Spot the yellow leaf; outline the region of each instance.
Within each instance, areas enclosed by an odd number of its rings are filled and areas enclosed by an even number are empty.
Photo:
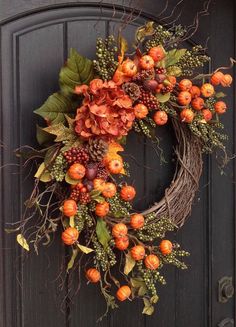
[[[133,269],[136,263],[134,259],[132,257],[130,253],[130,251],[126,256],[126,258],[124,270],[124,274],[128,275]]]
[[[22,234],[18,234],[16,238],[16,239],[20,246],[22,246],[25,250],[29,251],[29,246],[26,240],[23,236]]]
[[[74,263],[79,251],[78,250],[76,247],[75,249],[73,249],[72,255],[69,262],[68,263],[67,268],[67,272],[73,267]]]
[[[119,36],[119,41],[120,49],[120,53],[119,62],[121,63],[123,61],[125,52],[128,50],[128,43],[126,39],[120,35]]]
[[[69,225],[70,227],[74,227],[75,226],[74,217],[75,216],[71,216],[69,220]]]
[[[86,254],[88,254],[94,251],[93,249],[86,247],[78,243],[77,244],[77,245],[82,252]]]
[[[39,167],[35,175],[34,176],[34,177],[39,179],[39,180],[43,182],[47,182],[51,181],[52,178],[49,172],[46,168],[44,161]]]

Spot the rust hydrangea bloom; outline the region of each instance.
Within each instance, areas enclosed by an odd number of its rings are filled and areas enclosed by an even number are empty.
[[[77,86],[74,93],[84,95],[84,99],[81,107],[77,109],[77,114],[75,120],[75,130],[77,134],[85,138],[96,136],[106,137],[109,139],[116,139],[125,135],[126,135],[131,128],[135,117],[131,99],[115,82],[111,81],[105,82],[100,79],[95,79],[91,81],[89,86],[85,85]]]

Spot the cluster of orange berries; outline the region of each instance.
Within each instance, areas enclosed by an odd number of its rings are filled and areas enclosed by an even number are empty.
[[[184,79],[180,81],[178,85],[179,93],[177,97],[178,103],[186,108],[182,109],[180,113],[180,117],[182,122],[191,123],[195,116],[194,110],[200,112],[203,116],[204,120],[207,122],[212,119],[212,111],[206,107],[204,99],[205,98],[213,97],[215,93],[215,86],[220,84],[225,87],[231,85],[232,81],[232,77],[228,74],[224,75],[222,72],[217,72],[212,75],[211,79],[211,83],[205,83],[200,87],[193,85],[189,79]],[[226,112],[227,107],[224,101],[217,101],[214,105],[214,109],[217,114],[222,114]],[[191,108],[188,107],[191,106]]]

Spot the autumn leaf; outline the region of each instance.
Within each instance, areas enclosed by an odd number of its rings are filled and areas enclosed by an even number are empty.
[[[126,253],[126,257],[124,270],[124,274],[128,275],[133,269],[136,263],[134,259],[132,257],[130,253],[130,251],[127,255]]]
[[[148,315],[152,315],[154,312],[154,307],[151,303],[147,298],[143,298],[144,305],[144,309],[143,309],[142,313]]]
[[[72,255],[69,262],[68,263],[67,268],[67,272],[71,269],[73,268],[75,260],[79,252],[80,251],[76,248],[74,248],[72,252]]]
[[[163,103],[167,102],[170,98],[171,93],[167,93],[163,94],[160,93],[156,95],[157,100],[162,103]]]
[[[78,247],[83,253],[88,254],[94,251],[94,250],[88,247],[82,245],[78,243],[77,244]]]
[[[51,181],[51,176],[49,172],[46,168],[44,161],[39,167],[37,171],[34,176],[34,177],[39,179],[41,181],[46,183],[47,182]]]
[[[29,246],[26,240],[23,236],[22,234],[18,234],[16,238],[16,239],[20,246],[26,250],[27,251],[29,251]]]
[[[149,21],[144,25],[138,28],[136,31],[135,37],[136,43],[142,42],[145,38],[146,36],[150,36],[154,34],[155,30],[154,26],[154,22],[153,21]]]

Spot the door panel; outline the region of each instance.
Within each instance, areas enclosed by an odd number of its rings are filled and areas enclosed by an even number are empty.
[[[7,235],[3,232],[6,222],[16,222],[23,212],[23,204],[32,187],[33,179],[27,175],[13,154],[13,150],[24,144],[36,146],[35,135],[35,123],[38,122],[33,112],[50,94],[58,89],[58,73],[66,58],[70,48],[74,46],[81,54],[94,58],[97,36],[105,36],[116,28],[123,14],[122,10],[117,9],[115,15],[112,6],[96,4],[90,5],[73,5],[70,1],[66,4],[60,5],[60,1],[38,1],[16,6],[14,1],[9,5],[0,0],[3,10],[0,16],[3,22],[1,29],[1,138],[4,145],[2,149],[1,166],[10,162],[17,165],[6,166],[2,171],[1,221],[0,240],[1,244],[0,281],[3,290],[0,295],[1,325],[5,327],[55,327],[94,326],[96,320],[106,309],[98,288],[83,281],[78,295],[72,300],[73,304],[69,306],[63,301],[68,288],[78,286],[78,277],[64,279],[64,290],[58,291],[61,284],[59,272],[65,270],[63,260],[67,254],[58,237],[49,247],[41,249],[38,256],[30,254],[27,258],[23,257],[13,235]],[[166,271],[167,286],[159,289],[160,301],[153,316],[148,318],[140,314],[142,303],[138,302],[121,304],[120,309],[108,314],[99,326],[117,327],[122,322],[123,326],[157,326],[196,327],[215,326],[225,317],[234,318],[234,303],[232,298],[226,305],[217,302],[217,282],[222,276],[234,276],[234,241],[235,237],[234,210],[235,183],[234,174],[234,162],[230,161],[225,175],[221,176],[215,161],[205,157],[204,169],[199,191],[196,197],[191,218],[181,230],[172,237],[191,253],[188,271],[178,271],[172,268]],[[173,149],[175,140],[170,127],[158,129],[157,135],[160,139],[167,163],[162,164],[149,143],[131,132],[126,149],[126,155],[131,167],[131,180],[137,186],[138,192],[136,204],[138,210],[146,207],[163,196],[164,189],[169,185],[174,172]],[[197,42],[204,43],[208,34],[212,36],[209,46],[209,52],[213,59],[212,64],[214,69],[220,64],[228,65],[227,57],[234,56],[235,46],[233,1],[228,0],[223,3],[217,0],[210,17],[203,21],[195,38]],[[135,28],[163,7],[163,1],[153,9],[153,2],[147,1],[142,3],[133,1],[134,8],[142,7],[143,11],[139,18],[124,30],[124,36],[131,42]],[[232,90],[227,91],[231,108],[224,120],[230,139],[227,146],[231,152],[235,152],[234,104],[234,94]],[[182,22],[188,21],[192,16],[186,14],[198,11],[203,2],[185,5]],[[221,27],[227,23],[227,36]],[[175,3],[170,1],[170,12]],[[20,12],[21,16],[13,17]],[[117,1],[121,6],[123,1]]]

